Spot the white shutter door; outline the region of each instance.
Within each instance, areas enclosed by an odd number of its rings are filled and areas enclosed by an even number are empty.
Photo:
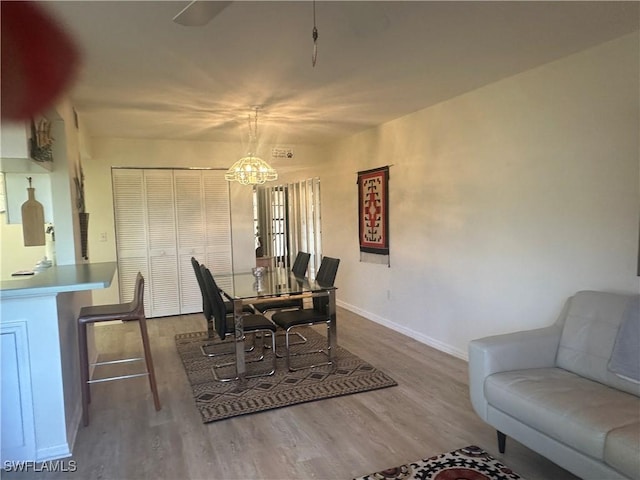
[[[120,301],[124,303],[132,301],[137,273],[139,272],[145,277],[145,312],[150,315],[149,282],[149,273],[147,259],[147,242],[143,176],[141,170],[112,169],[112,177],[115,219],[115,226],[120,294]]]
[[[204,258],[205,246],[204,211],[204,198],[202,188],[202,171],[176,170],[174,174],[174,179],[176,198],[177,237],[178,243],[180,294],[180,313],[184,314],[202,311],[202,297],[191,262],[191,257],[195,257],[200,262],[206,263]]]
[[[173,175],[171,170],[144,170],[145,198],[147,210],[147,241],[149,258],[150,278],[151,312],[150,316],[154,317],[180,314],[176,240],[176,226],[174,210],[174,204]]]
[[[222,171],[112,169],[121,302],[131,301],[138,270],[145,276],[145,311],[148,317],[154,317],[202,311],[202,298],[190,260],[192,256],[218,274],[232,272],[232,255],[229,188]],[[222,288],[231,286],[220,284]]]
[[[197,247],[203,247],[205,242],[204,237],[204,205],[202,187],[202,175],[200,171],[175,171],[174,175],[176,198],[177,230],[178,245],[181,253],[190,253],[186,250]]]
[[[214,171],[203,171],[203,182],[205,213],[206,263],[214,275],[218,274],[231,273],[233,269],[232,260],[231,225],[229,185],[224,176],[224,171]],[[225,284],[224,280],[217,281],[221,289],[231,288],[231,284]]]
[[[201,293],[191,261],[191,257],[195,257],[198,262],[207,265],[203,255],[197,255],[187,254],[185,255],[179,255],[179,261],[180,289],[181,293],[180,302],[180,313],[184,314],[202,312],[202,305],[203,301]]]

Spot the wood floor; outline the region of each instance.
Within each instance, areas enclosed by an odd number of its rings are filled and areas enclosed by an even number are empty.
[[[203,315],[189,315],[148,320],[162,408],[159,413],[154,410],[147,379],[143,378],[93,385],[90,425],[79,429],[72,459],[78,472],[2,473],[2,478],[80,479],[348,479],[407,462],[470,445],[479,445],[528,480],[560,480],[577,478],[511,439],[507,439],[507,450],[504,455],[498,454],[494,430],[478,418],[469,401],[466,362],[436,350],[343,309],[338,308],[339,344],[392,376],[399,383],[397,387],[313,402],[203,425],[194,404],[186,377],[174,343],[175,333],[205,330]],[[140,350],[137,323],[111,325],[97,328],[97,343],[105,358]]]

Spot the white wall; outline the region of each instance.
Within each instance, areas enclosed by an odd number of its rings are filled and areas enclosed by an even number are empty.
[[[336,282],[340,304],[464,359],[469,339],[552,324],[566,297],[581,289],[638,292],[637,266],[639,203],[639,39],[636,33],[498,82],[360,134],[334,145],[330,152],[331,164],[322,168],[323,253],[342,259]],[[391,267],[360,263],[358,250],[356,171],[392,164],[390,172],[390,223]]]
[[[56,235],[56,261],[58,265],[71,265],[83,262],[81,254],[79,221],[75,202],[76,192],[73,179],[76,174],[76,166],[79,161],[79,142],[80,132],[75,125],[73,109],[69,101],[65,100],[57,106],[57,111],[61,118],[52,119],[52,135],[56,140],[53,145],[54,168],[51,174],[52,199],[54,212],[54,223]]]
[[[39,246],[25,247],[23,243],[23,233],[21,224],[10,224],[6,223],[6,213],[0,213],[0,279],[5,280],[10,279],[12,273],[21,270],[30,270],[34,268],[37,262],[43,258],[46,254],[46,246]]]
[[[85,176],[86,200],[87,210],[90,214],[89,229],[89,262],[116,261],[115,228],[111,180],[111,167],[222,168],[226,169],[245,153],[240,143],[189,142],[185,141],[134,139],[91,138],[91,156],[82,159]],[[252,188],[234,182],[230,184],[232,233],[234,269],[247,270],[255,265],[255,250],[253,226]],[[117,277],[110,288],[93,292],[93,304],[119,302]],[[296,162],[301,165],[318,163],[318,149],[309,146],[295,146]],[[272,160],[267,156],[271,149],[265,146],[259,153],[273,165],[285,179],[293,170],[286,160]],[[102,232],[106,234],[106,241],[100,241]]]
[[[8,214],[7,221],[12,224],[22,224],[22,205],[28,198],[28,191],[29,183],[27,178],[31,178],[31,186],[35,189],[34,194],[35,199],[42,204],[44,213],[44,219],[45,223],[51,223],[53,220],[53,212],[51,198],[51,190],[50,173],[44,173],[32,174],[30,173],[8,173],[4,174],[6,186],[6,196],[7,202],[6,209]]]

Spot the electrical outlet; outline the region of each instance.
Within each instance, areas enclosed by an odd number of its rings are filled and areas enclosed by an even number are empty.
[[[101,232],[100,235],[100,242],[106,242],[107,240],[107,232]]]

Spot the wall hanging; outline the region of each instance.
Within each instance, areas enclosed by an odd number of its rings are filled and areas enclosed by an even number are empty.
[[[388,194],[389,166],[358,172],[358,205],[360,261],[390,265],[389,234],[389,198]]]
[[[84,175],[81,162],[79,160],[76,169],[76,176],[74,177],[74,181],[76,188],[76,205],[78,210],[81,241],[81,255],[83,259],[88,260],[88,228],[89,214],[85,210]]]
[[[32,117],[31,122],[30,155],[32,159],[38,162],[53,162],[53,157],[52,148],[54,139],[51,135],[51,124],[48,119],[44,117],[40,117],[37,122]]]

